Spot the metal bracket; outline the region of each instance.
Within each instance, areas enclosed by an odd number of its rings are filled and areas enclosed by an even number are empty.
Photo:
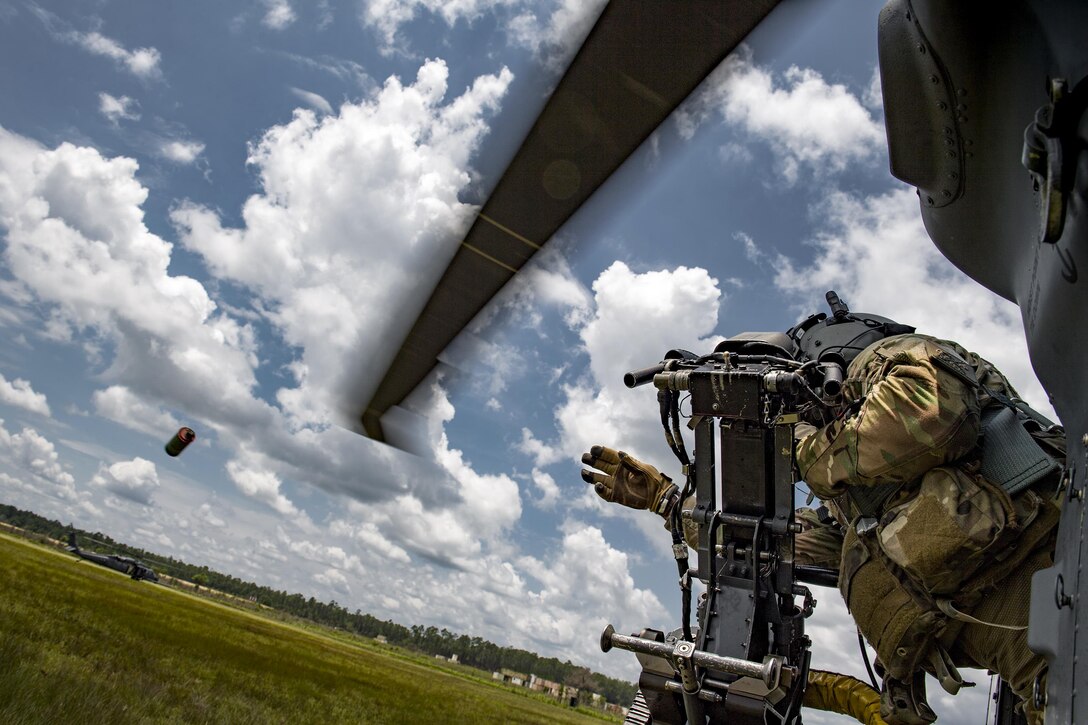
[[[614,628],[610,623],[602,633],[601,642],[602,651],[607,652],[614,647],[634,652],[640,652],[663,658],[671,662],[683,676],[685,667],[689,665],[714,670],[744,677],[750,677],[762,681],[770,691],[776,689],[779,685],[783,670],[783,661],[781,657],[771,656],[765,657],[763,663],[723,656],[695,649],[693,643],[684,641],[678,642],[674,645],[616,633]],[[689,682],[685,679],[685,688]]]
[[[1061,609],[1072,605],[1073,601],[1072,597],[1065,593],[1064,578],[1060,572],[1056,577],[1055,582],[1055,604],[1058,609]]]
[[[1033,704],[1036,709],[1040,711],[1045,709],[1047,702],[1047,695],[1045,690],[1042,686],[1041,677],[1042,679],[1042,673],[1034,678],[1032,693]]]
[[[1054,244],[1060,239],[1065,222],[1067,180],[1065,176],[1065,162],[1062,136],[1063,120],[1061,116],[1062,102],[1069,89],[1064,79],[1053,79],[1050,86],[1051,102],[1039,108],[1032,123],[1025,128],[1022,162],[1032,178],[1034,189],[1041,195],[1040,242]]]

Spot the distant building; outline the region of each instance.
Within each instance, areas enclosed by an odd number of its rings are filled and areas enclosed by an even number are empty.
[[[628,708],[612,703],[605,703],[604,708],[604,712],[611,714],[626,717],[628,710]]]
[[[433,656],[435,657],[435,659],[446,661],[447,658],[441,655],[437,654]]]
[[[566,703],[571,707],[576,707],[578,704],[579,689],[571,686],[564,686],[562,692],[561,701]]]
[[[497,671],[496,671],[492,673],[492,679],[495,680],[499,681],[503,681],[504,678],[502,673]]]
[[[518,686],[524,686],[530,677],[525,674],[506,669],[502,669],[501,671],[503,682]]]
[[[538,692],[542,692],[559,699],[562,693],[562,686],[560,683],[544,679],[532,674],[529,676],[529,689]]]
[[[458,663],[459,661],[459,655],[455,653],[451,655],[450,660],[450,661],[454,663]]]
[[[381,644],[388,644],[387,638],[383,635],[377,635],[375,638],[376,642],[380,643]]]

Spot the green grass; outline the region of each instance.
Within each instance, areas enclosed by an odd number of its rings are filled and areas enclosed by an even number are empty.
[[[421,656],[392,651],[349,636],[304,629],[145,582],[135,582],[101,567],[0,533],[0,723],[155,723],[159,722],[262,723],[600,723],[598,719],[479,678],[465,668],[447,667]]]

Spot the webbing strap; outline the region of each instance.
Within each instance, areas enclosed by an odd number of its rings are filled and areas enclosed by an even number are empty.
[[[964,622],[1013,631],[1022,631],[1028,629],[1027,625],[1008,625],[983,621],[961,612],[954,607],[950,600],[944,599],[937,599],[936,603],[939,609],[950,618]]]
[[[1013,400],[998,391],[987,388],[986,391],[990,396],[1007,408],[1024,416],[1033,420],[1045,429],[1055,427],[1056,424],[1037,411],[1022,400]]]

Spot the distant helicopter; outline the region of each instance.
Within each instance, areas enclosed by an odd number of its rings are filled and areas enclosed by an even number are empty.
[[[1033,366],[1066,430],[1069,446],[1054,567],[1039,571],[1033,580],[1028,641],[1051,664],[1047,687],[1033,696],[1051,723],[1088,722],[1088,699],[1075,685],[1085,682],[1088,638],[1078,634],[1079,615],[1088,611],[1088,538],[1084,534],[1088,462],[1088,329],[1081,318],[1088,309],[1088,282],[1078,275],[1088,264],[1088,134],[1088,4],[1080,0],[1024,0],[996,5],[978,0],[888,0],[877,20],[880,70],[892,175],[918,188],[921,215],[932,241],[953,264],[990,290],[1019,305]],[[385,442],[395,429],[388,417],[438,364],[440,354],[495,295],[777,4],[778,0],[689,0],[680,4],[629,0],[608,4],[491,194],[402,344],[386,359],[366,361],[386,371],[376,388],[345,393],[357,430]]]
[[[81,558],[130,576],[134,581],[145,580],[158,583],[159,578],[155,571],[143,563],[131,557],[101,554],[85,551],[78,547],[75,532],[70,532],[68,538],[69,545],[65,549]]]

